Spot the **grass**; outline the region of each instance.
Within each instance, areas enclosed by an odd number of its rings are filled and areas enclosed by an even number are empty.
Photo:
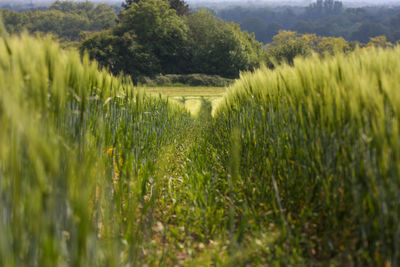
[[[122,77],[113,77],[85,57],[82,61],[78,52],[60,50],[57,44],[48,39],[40,40],[27,36],[9,38],[5,35],[0,41],[0,125],[0,237],[0,266],[18,266],[32,264],[43,266],[67,265],[86,266],[101,265],[112,266],[142,261],[142,251],[152,245],[146,241],[151,240],[157,214],[154,207],[158,199],[162,177],[158,174],[163,168],[162,155],[169,152],[168,148],[177,146],[186,127],[190,127],[191,119],[184,109],[168,104],[167,99],[146,96],[135,90],[130,80]]]
[[[234,265],[269,266],[398,266],[400,261],[400,174],[399,118],[400,48],[360,50],[351,54],[325,58],[296,59],[294,67],[282,66],[272,70],[262,68],[252,73],[246,73],[224,94],[224,88],[145,88],[146,92],[133,86],[129,78],[113,76],[73,50],[63,50],[50,39],[39,39],[28,36],[10,37],[0,29],[0,266],[141,266],[230,266]]]
[[[337,55],[326,60],[315,57],[308,59],[296,59],[294,67],[283,66],[272,71],[264,67],[254,73],[244,74],[232,88],[216,112],[214,143],[220,152],[219,156],[227,167],[231,161],[230,140],[232,132],[239,131],[241,138],[241,149],[240,173],[237,183],[243,185],[235,190],[238,198],[234,205],[239,205],[242,198],[246,204],[241,216],[265,220],[261,210],[273,211],[280,220],[280,228],[286,239],[287,255],[309,260],[308,264],[398,266],[400,259],[400,224],[399,121],[399,65],[400,47],[391,50],[373,49],[359,50],[349,55]]]
[[[168,97],[177,103],[183,104],[186,108],[192,115],[196,116],[200,110],[202,101],[204,99],[212,103],[212,115],[214,113],[223,96],[226,91],[226,87],[215,87],[183,86],[175,87],[167,86],[151,87],[145,86],[147,87],[138,87],[138,90],[144,92],[148,94],[152,94],[156,95],[160,94]]]
[[[200,87],[196,86],[196,87],[192,86],[172,87],[149,87],[139,87],[138,89],[143,91],[147,93],[161,94],[166,96],[175,97],[222,97],[226,90],[225,87]]]

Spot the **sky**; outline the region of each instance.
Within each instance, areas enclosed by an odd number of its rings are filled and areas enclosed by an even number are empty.
[[[212,2],[216,3],[221,2],[243,2],[241,3],[250,2],[254,2],[252,3],[261,2],[281,2],[281,0],[184,0],[189,3],[208,2]],[[345,3],[348,2],[366,2],[373,3],[377,4],[387,2],[399,2],[400,4],[400,0],[343,0],[341,1]],[[315,2],[315,0],[287,0],[284,2],[291,2],[295,3],[302,2]],[[30,2],[31,0],[0,0],[0,2]],[[104,2],[121,2],[124,0],[93,0],[91,1]],[[51,0],[32,0],[33,4],[34,3],[43,2],[51,2]],[[76,1],[80,1],[78,0],[73,0]]]
[[[283,0],[285,1],[279,0],[184,0],[190,4],[195,4],[207,2],[207,3],[214,4],[226,2],[234,2],[241,3],[243,6],[247,3],[255,4],[268,3],[268,2],[277,4],[277,3],[281,2],[297,4],[308,4],[317,0]],[[396,3],[400,5],[400,0],[342,0],[343,4],[350,3],[359,3],[374,4],[374,5],[387,3],[396,4]],[[0,4],[3,3],[29,3],[32,1],[33,4],[53,2],[55,0],[0,0]],[[124,0],[92,0],[90,1],[97,2],[121,3]],[[85,1],[83,0],[73,0],[76,1]]]

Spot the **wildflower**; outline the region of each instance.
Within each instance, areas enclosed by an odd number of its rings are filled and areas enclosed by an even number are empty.
[[[114,150],[114,148],[112,147],[108,149],[106,153],[108,153],[106,154],[111,156]]]

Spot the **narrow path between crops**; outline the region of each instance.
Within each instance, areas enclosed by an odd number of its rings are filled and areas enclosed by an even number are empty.
[[[208,100],[203,98],[199,112],[193,118],[193,125],[186,130],[183,140],[170,147],[165,148],[161,154],[162,159],[158,161],[158,176],[161,181],[159,187],[160,197],[153,210],[154,222],[150,242],[154,242],[159,255],[147,255],[158,259],[157,265],[177,266],[190,265],[203,265],[208,262],[210,266],[216,257],[227,256],[234,262],[236,256],[245,257],[250,256],[254,251],[263,250],[274,242],[277,237],[277,232],[272,232],[257,238],[249,237],[243,244],[236,244],[236,232],[233,220],[230,216],[232,212],[232,202],[229,198],[229,194],[226,190],[227,186],[226,171],[209,136],[212,132],[212,103]]]
[[[198,177],[209,171],[202,168],[209,166],[218,166],[220,163],[213,161],[210,157],[210,162],[205,167],[203,158],[205,155],[198,150],[208,151],[212,149],[206,141],[205,135],[208,127],[211,123],[211,119],[212,105],[210,101],[202,97],[200,110],[193,117],[192,126],[187,128],[184,139],[174,145],[163,149],[161,157],[158,161],[157,174],[161,180],[160,187],[160,198],[155,206],[154,215],[154,223],[152,236],[150,242],[155,242],[160,254],[152,256],[159,259],[158,265],[184,265],[189,261],[193,260],[195,255],[209,250],[215,243],[206,235],[202,235],[202,226],[195,225],[202,222],[196,222],[198,218],[187,216],[199,209],[196,202],[200,196],[193,196],[200,190],[193,190],[198,181],[194,181],[193,177]]]

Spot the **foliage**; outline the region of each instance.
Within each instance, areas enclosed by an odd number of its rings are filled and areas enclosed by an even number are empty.
[[[267,25],[262,19],[255,17],[250,17],[240,22],[240,28],[250,33],[254,33],[254,34],[260,42],[264,43],[268,43],[272,41],[272,37],[277,34],[282,28],[282,26],[276,23],[272,23]]]
[[[138,4],[134,3],[128,10],[123,11],[121,21],[119,25],[108,31],[89,36],[83,42],[81,46],[81,51],[87,51],[90,56],[109,68],[115,74],[122,72],[132,75],[136,82],[140,76],[147,76],[162,72],[167,73],[176,73],[183,72],[185,55],[184,54],[187,37],[188,28],[182,19],[176,15],[174,11],[170,9],[168,3],[161,0],[150,0],[146,1],[142,1]]]
[[[226,77],[237,77],[240,71],[251,70],[258,66],[261,54],[261,44],[254,40],[254,36],[241,31],[238,25],[226,22],[217,18],[209,12],[204,10],[194,13],[187,17],[187,23],[189,27],[189,43],[191,59],[191,70],[194,72],[218,75]]]
[[[88,29],[90,24],[89,19],[85,17],[75,13],[66,13],[59,11],[55,10],[51,10],[47,12],[35,11],[31,14],[30,21],[29,25],[25,25],[30,32],[35,33],[39,32],[44,33],[50,33],[65,39],[73,41],[75,40],[79,40],[79,36],[82,29]]]
[[[186,2],[182,0],[168,0],[172,9],[176,10],[176,11],[179,16],[188,15],[189,13],[189,8],[188,4],[184,3]]]
[[[280,31],[279,34],[275,35],[272,42],[265,47],[265,56],[267,65],[270,67],[284,62],[292,65],[296,57],[305,57],[310,55],[314,52],[322,56],[331,55],[338,53],[345,53],[351,51],[352,49],[349,43],[341,37],[337,38],[329,37],[319,37],[313,34],[300,34],[290,31]]]
[[[137,82],[144,84],[153,86],[166,85],[170,85],[179,84],[193,86],[204,86],[223,87],[228,86],[233,83],[234,80],[226,78],[221,77],[217,75],[193,74],[186,74],[182,75],[176,74],[170,74],[166,75],[160,75],[153,77],[155,78],[144,77]]]
[[[171,8],[175,10],[178,15],[181,16],[188,15],[189,13],[189,7],[185,2],[184,0],[164,0],[169,3]],[[130,8],[133,4],[140,4],[140,2],[145,1],[147,0],[125,0],[125,1],[122,5],[122,6],[125,10]]]
[[[134,76],[146,75],[150,75],[159,71],[161,67],[159,61],[148,48],[144,47],[137,42],[134,35],[127,33],[121,36],[115,35],[112,30],[96,33],[94,34],[84,40],[80,47],[83,50],[88,52],[91,58],[96,59],[102,66],[106,66],[112,73],[117,74],[124,72]]]
[[[145,1],[140,1],[139,4],[132,4],[130,8],[122,13],[122,19],[121,23],[115,31],[118,34],[123,34],[130,33],[135,35],[138,43],[144,47],[158,59],[161,68],[158,72],[164,71],[165,73],[182,72],[182,51],[186,42],[188,29],[184,22],[169,6],[165,1],[159,0],[147,0]]]
[[[317,37],[313,35],[315,42],[314,40],[314,45],[313,47],[314,51],[321,55],[333,55],[337,53],[344,53],[348,52],[352,50],[351,45],[345,40],[341,37],[336,38],[332,37]]]
[[[307,16],[313,18],[317,18],[332,15],[340,14],[343,10],[343,4],[341,1],[331,0],[318,0],[314,3],[311,3],[307,8],[305,14]]]
[[[266,27],[272,25],[278,26],[280,30],[295,31],[304,34],[315,34],[319,36],[334,37],[341,37],[348,41],[356,41],[368,44],[369,38],[381,35],[385,35],[389,41],[394,43],[400,39],[399,29],[398,25],[400,8],[395,6],[365,7],[352,8],[343,6],[342,1],[328,0],[317,0],[305,8],[296,6],[264,6],[260,4],[253,6],[248,5],[236,6],[224,6],[219,8],[216,12],[218,17],[230,21],[234,21],[240,24],[243,30],[255,33],[256,39],[266,44],[272,41],[272,37],[277,33],[270,30]]]
[[[89,36],[82,44],[81,50],[86,51],[95,59],[115,73],[123,72],[132,76],[135,81],[140,80],[140,76],[153,76],[157,74],[182,74],[201,73],[211,75],[217,75],[230,78],[237,78],[240,71],[251,70],[258,66],[262,53],[261,44],[254,40],[254,36],[240,31],[239,25],[225,22],[205,11],[196,12],[184,18],[180,17],[162,0],[147,0],[131,4],[129,9],[123,11],[120,24],[110,31]]]
[[[139,4],[139,2],[143,1],[141,0],[126,0],[122,3],[122,7],[125,9],[127,9],[133,4]]]
[[[271,62],[270,64],[274,64],[270,60],[274,60],[278,63],[285,62],[293,65],[294,58],[298,56],[306,56],[311,54],[312,40],[307,37],[309,36],[299,36],[296,32],[286,31],[280,31],[279,34],[275,35],[272,42],[266,46],[266,52],[267,62]]]
[[[388,48],[393,46],[393,44],[387,41],[386,36],[378,36],[376,37],[370,38],[370,42],[367,45],[367,47],[379,47]]]
[[[385,27],[380,24],[374,23],[364,23],[351,35],[352,40],[359,40],[360,42],[367,43],[371,37],[381,36],[386,34],[387,33]]]
[[[37,10],[20,12],[5,10],[0,11],[3,17],[4,23],[9,32],[15,34],[19,34],[25,29],[32,33],[49,33],[67,41],[78,41],[82,32],[87,31],[89,32],[98,31],[115,26],[117,17],[114,9],[110,6],[106,4],[100,4],[96,5],[90,2],[83,2],[61,1],[58,0],[51,5],[48,10]]]

